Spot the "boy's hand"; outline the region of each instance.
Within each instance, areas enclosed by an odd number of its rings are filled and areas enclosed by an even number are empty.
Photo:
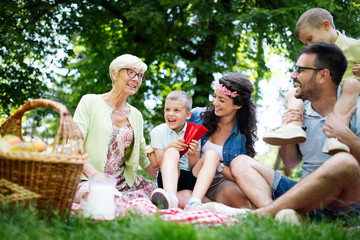
[[[185,144],[185,140],[182,138],[178,138],[174,140],[169,143],[166,149],[170,148],[174,148],[179,151],[182,151],[186,149],[187,148],[187,144]]]
[[[303,117],[302,113],[299,112],[299,110],[291,109],[289,109],[283,114],[282,119],[283,124],[287,124],[291,122],[298,121],[303,121]]]
[[[195,155],[198,149],[199,142],[198,141],[193,139],[190,143],[188,147],[189,147],[187,153],[189,155]]]
[[[352,71],[353,75],[358,76],[356,77],[360,77],[360,64],[356,64],[356,66],[352,68]]]

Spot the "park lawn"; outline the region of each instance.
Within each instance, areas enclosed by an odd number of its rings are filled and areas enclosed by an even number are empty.
[[[131,240],[150,239],[169,239],[174,240],[178,239],[189,240],[202,239],[207,240],[214,239],[218,240],[223,239],[323,239],[360,239],[360,229],[355,227],[360,225],[360,219],[355,217],[350,225],[345,227],[343,223],[339,221],[331,222],[315,222],[311,224],[305,224],[301,226],[293,226],[288,224],[276,222],[275,220],[268,218],[262,219],[252,215],[244,219],[239,219],[237,224],[217,226],[212,226],[188,224],[181,224],[174,222],[168,222],[161,219],[159,215],[143,216],[133,213],[129,213],[125,216],[111,221],[93,221],[88,219],[72,217],[69,212],[60,216],[56,214],[42,213],[31,207],[24,207],[17,205],[10,206],[0,206],[0,239],[8,240],[17,239],[39,239],[43,240],[50,239],[112,239],[127,239]],[[147,178],[151,178],[143,171],[137,172]]]
[[[49,217],[49,214],[40,213],[34,208],[24,208],[20,206],[4,206],[0,208],[0,239],[39,239],[43,240],[50,239],[117,239],[127,239],[131,240],[150,239],[169,239],[174,240],[179,239],[188,240],[202,239],[206,240],[215,239],[289,239],[293,240],[298,239],[360,239],[360,230],[353,228],[343,228],[342,222],[317,222],[310,225],[296,226],[277,222],[271,218],[261,219],[255,216],[250,216],[245,219],[239,219],[239,223],[228,226],[223,225],[221,226],[211,227],[203,225],[181,224],[174,222],[167,222],[160,219],[159,215],[147,216],[143,216],[133,213],[129,213],[124,217],[116,219],[112,221],[92,221],[88,219],[72,217],[68,213],[61,216]],[[360,225],[358,218],[356,221]]]

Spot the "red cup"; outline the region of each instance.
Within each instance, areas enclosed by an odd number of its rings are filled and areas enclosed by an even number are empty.
[[[194,138],[194,140],[198,140],[205,135],[208,131],[208,129],[202,125],[196,125],[195,123],[189,122],[188,124],[187,122],[187,127],[185,131],[184,138],[186,144],[190,144],[190,143]],[[180,159],[188,150],[188,148],[184,149],[186,150],[180,152]]]

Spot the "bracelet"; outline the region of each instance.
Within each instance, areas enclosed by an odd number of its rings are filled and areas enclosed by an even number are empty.
[[[153,153],[154,151],[154,150],[151,145],[147,145],[145,149],[146,153],[149,154]]]

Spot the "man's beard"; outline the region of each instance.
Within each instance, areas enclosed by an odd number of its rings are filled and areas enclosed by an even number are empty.
[[[302,84],[296,79],[293,81],[300,83],[299,92],[297,91],[295,92],[295,96],[297,99],[315,101],[313,100],[318,100],[322,91],[322,89],[317,85],[315,81],[316,75],[314,75],[306,84]]]

